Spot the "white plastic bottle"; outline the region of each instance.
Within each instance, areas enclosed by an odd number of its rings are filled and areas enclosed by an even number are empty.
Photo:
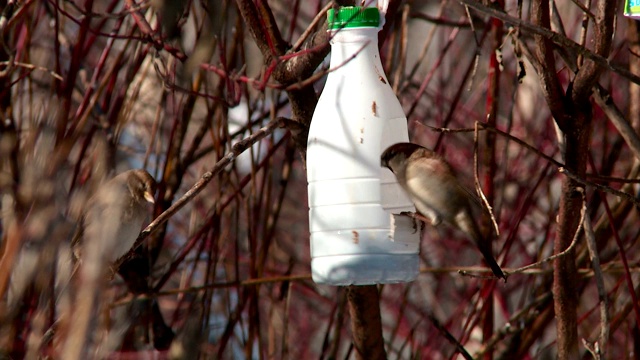
[[[378,8],[344,7],[328,14],[329,28],[332,36],[331,49],[330,72],[313,116],[308,139],[307,158],[307,169],[312,266],[312,277],[315,282],[336,285],[356,285],[413,281],[418,273],[420,229],[410,218],[398,213],[416,210],[389,170],[380,166],[380,155],[385,148],[395,143],[408,141],[407,119],[396,96],[389,85],[380,61],[377,38],[379,19]]]

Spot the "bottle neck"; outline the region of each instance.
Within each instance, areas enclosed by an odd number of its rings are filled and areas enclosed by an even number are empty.
[[[350,62],[373,61],[377,67],[381,67],[379,64],[378,36],[379,28],[367,27],[361,28],[348,28],[332,31],[330,67],[344,66],[346,61]]]
[[[375,27],[362,27],[360,28],[345,28],[333,30],[329,31],[331,38],[331,44],[338,43],[370,43],[374,41],[377,48],[378,37],[377,35],[380,29]]]

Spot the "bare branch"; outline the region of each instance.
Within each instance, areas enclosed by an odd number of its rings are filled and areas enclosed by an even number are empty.
[[[539,35],[561,47],[566,47],[571,49],[582,55],[586,58],[590,59],[602,66],[624,77],[637,84],[640,84],[640,76],[634,74],[622,66],[614,64],[605,57],[591,51],[583,47],[571,40],[546,28],[540,27],[509,15],[505,13],[483,5],[475,0],[457,0],[462,3],[476,10],[502,20],[507,23],[518,27],[523,32]]]
[[[539,34],[534,35],[537,52],[534,59],[532,59],[541,83],[541,88],[551,112],[561,129],[565,129],[570,125],[565,121],[566,111],[563,99],[565,95],[556,72],[556,66],[552,41],[548,38]],[[539,0],[532,3],[532,21],[541,28],[550,29],[550,10],[548,1]]]
[[[597,11],[595,19],[594,32],[594,53],[604,58],[608,58],[611,48],[616,11],[618,2],[614,1],[599,0],[597,3]],[[594,59],[587,58],[583,66],[578,71],[573,83],[573,91],[571,95],[574,102],[578,105],[587,101],[591,94],[593,88],[597,83],[599,76],[605,68],[602,64],[595,62]]]
[[[238,156],[258,141],[269,135],[282,124],[283,118],[278,118],[271,121],[265,126],[254,133],[250,136],[236,143],[228,153],[224,156],[208,171],[203,174],[198,182],[193,185],[182,197],[173,203],[170,207],[157,217],[141,232],[129,253],[125,255],[116,261],[113,266],[113,270],[117,270],[124,261],[129,258],[136,248],[141,245],[147,237],[171,218],[171,217],[200,193],[212,179],[214,175],[220,172]]]

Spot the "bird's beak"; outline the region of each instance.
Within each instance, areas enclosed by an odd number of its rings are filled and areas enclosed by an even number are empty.
[[[387,159],[381,159],[381,167],[386,168],[392,172],[394,172],[392,168],[389,165],[389,163]]]
[[[144,194],[144,198],[150,203],[155,204],[155,200],[153,196],[149,191],[145,191]]]

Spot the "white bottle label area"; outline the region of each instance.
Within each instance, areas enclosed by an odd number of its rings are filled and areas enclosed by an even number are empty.
[[[401,254],[417,254],[419,244],[419,229],[414,232],[413,220],[399,213],[407,211],[416,211],[390,170],[380,167],[380,153],[389,145],[395,143],[389,139],[396,139],[402,136],[402,128],[406,126],[406,120],[402,118],[387,120],[383,126],[376,124],[370,128],[356,124],[343,124],[344,133],[319,134],[320,138],[331,138],[331,143],[310,138],[307,156],[309,181],[308,192],[310,211],[310,229],[312,240],[312,257],[322,256],[370,253]],[[352,135],[362,133],[363,141],[350,141],[349,127]]]
[[[406,118],[389,119],[383,126],[376,124],[377,130],[358,124],[345,125],[347,130],[335,131],[319,138],[330,138],[331,142],[310,137],[307,155],[309,184],[308,188],[312,262],[313,281],[337,285],[387,283],[413,280],[417,274],[420,233],[420,224],[400,212],[416,210],[389,169],[380,167],[380,154],[387,146],[399,141],[406,126]],[[356,137],[362,133],[362,142]]]

